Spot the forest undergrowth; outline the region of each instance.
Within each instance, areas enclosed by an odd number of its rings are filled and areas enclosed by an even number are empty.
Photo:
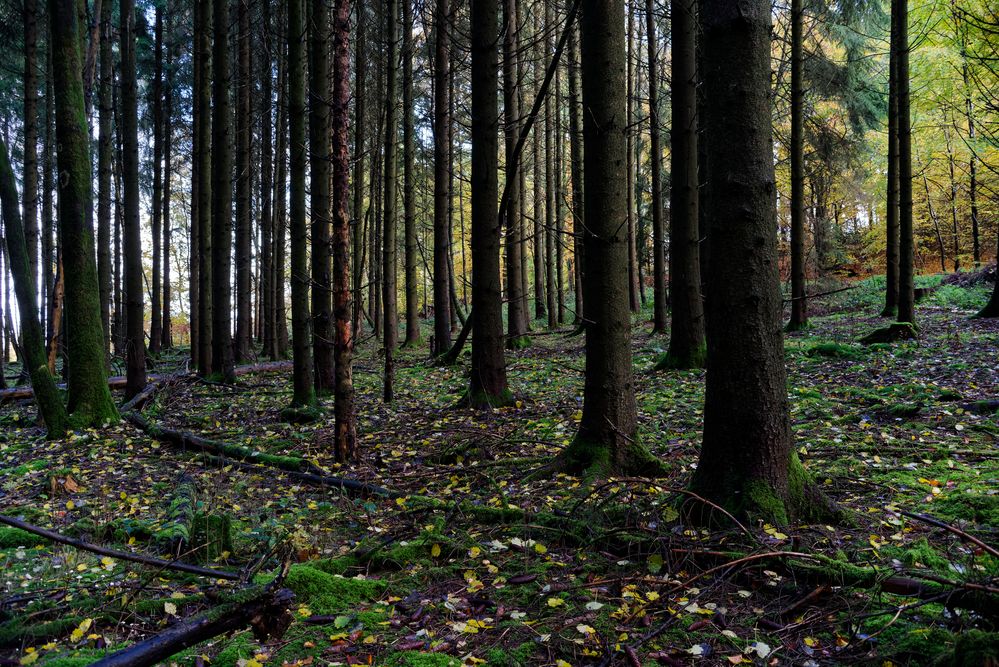
[[[294,592],[290,625],[281,637],[259,642],[248,629],[211,639],[174,656],[168,663],[246,667],[319,664],[436,665],[996,664],[999,599],[999,464],[995,455],[999,423],[999,321],[967,319],[988,299],[986,286],[939,285],[920,303],[918,340],[864,347],[855,341],[886,321],[876,317],[882,292],[875,279],[813,303],[812,327],[785,340],[797,456],[847,514],[840,525],[781,526],[725,520],[708,529],[684,524],[684,508],[703,501],[683,492],[699,453],[704,377],[701,371],[653,372],[668,339],[649,335],[645,312],[633,338],[641,440],[668,466],[667,478],[525,480],[571,440],[581,415],[583,337],[534,325],[530,346],[509,356],[508,369],[517,404],[485,414],[455,407],[466,385],[467,357],[454,367],[429,366],[425,347],[398,353],[395,403],[383,404],[375,340],[363,341],[355,367],[362,463],[345,468],[331,462],[332,419],[290,426],[279,419],[291,396],[289,371],[272,369],[240,376],[235,387],[209,383],[179,373],[162,382],[141,413],[148,423],[232,445],[212,454],[151,437],[130,422],[45,442],[30,400],[0,405],[0,502],[2,514],[91,543],[241,574],[240,582],[201,576],[92,554],[12,528],[0,528],[0,664],[85,665],[274,582]],[[318,483],[326,475],[379,486],[363,494]],[[165,356],[156,367],[162,375],[183,369],[183,358]]]

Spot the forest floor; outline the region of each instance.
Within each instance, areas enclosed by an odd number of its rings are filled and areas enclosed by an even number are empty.
[[[395,404],[380,402],[380,367],[374,340],[364,342],[355,366],[362,463],[340,468],[330,457],[331,418],[307,426],[281,423],[280,413],[292,396],[288,371],[244,375],[231,388],[186,378],[164,384],[142,412],[150,422],[247,448],[213,460],[153,439],[127,422],[48,443],[34,424],[34,407],[28,400],[0,406],[0,505],[4,514],[100,545],[167,558],[179,547],[182,560],[247,574],[258,585],[277,577],[296,594],[285,635],[260,644],[247,629],[209,640],[171,658],[172,664],[220,666],[367,664],[422,667],[443,665],[932,664],[982,665],[996,659],[999,561],[968,537],[999,545],[999,416],[975,401],[999,399],[999,321],[969,319],[992,288],[942,286],[918,306],[919,340],[864,348],[855,341],[881,324],[877,278],[813,304],[813,327],[786,340],[792,417],[799,457],[829,495],[851,512],[845,524],[778,527],[763,524],[707,530],[680,525],[676,508],[698,456],[704,372],[651,372],[667,341],[650,335],[642,318],[634,339],[641,439],[672,471],[664,480],[622,479],[594,485],[569,477],[527,482],[526,477],[571,440],[581,413],[583,338],[534,326],[533,345],[507,359],[517,405],[484,414],[453,408],[466,384],[467,355],[457,367],[428,367],[426,346],[400,353]],[[83,665],[206,612],[251,584],[214,580],[104,557],[0,527],[0,664]],[[402,495],[357,497],[291,476],[273,466],[306,468],[379,485]],[[956,529],[948,530],[901,513],[924,513]]]

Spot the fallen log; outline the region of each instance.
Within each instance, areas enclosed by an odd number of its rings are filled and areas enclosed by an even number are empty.
[[[169,561],[149,556],[106,548],[33,525],[12,517],[0,515],[0,523],[31,533],[55,542],[100,555],[158,568],[184,572],[212,578],[236,581],[241,580],[241,574],[193,565],[173,560]]]
[[[291,369],[293,363],[289,361],[279,361],[275,362],[264,362],[236,367],[235,372],[237,376],[261,372],[268,372]],[[33,397],[33,390],[29,385],[0,390],[0,401],[24,399]],[[179,373],[148,375],[149,383],[156,384],[169,379],[177,379],[189,374],[185,372]],[[108,378],[108,385],[110,389],[124,389],[126,382],[126,376],[113,376]],[[65,388],[65,384],[59,384],[59,388]]]
[[[275,591],[266,589],[247,600],[236,601],[218,606],[193,619],[179,623],[152,637],[109,655],[92,663],[90,667],[142,667],[156,664],[183,650],[217,636],[250,626],[258,640],[265,641],[271,637],[280,638],[292,620],[288,608],[295,596],[290,590],[281,588]]]

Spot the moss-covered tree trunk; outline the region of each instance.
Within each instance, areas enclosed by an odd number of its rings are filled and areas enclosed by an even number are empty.
[[[659,98],[658,30],[653,0],[646,0],[647,74],[648,86],[650,148],[651,194],[653,253],[653,333],[665,333],[667,328],[667,299],[665,245],[665,225],[663,219],[662,179]]]
[[[305,129],[305,65],[303,0],[289,0],[287,7],[288,79],[288,103],[290,160],[289,219],[291,238],[291,272],[293,336],[292,341],[293,363],[293,397],[291,406],[293,410],[313,410],[316,405],[311,348],[311,318],[309,304],[308,230],[305,207],[306,134]]]
[[[908,0],[892,0],[892,19],[895,24],[897,63],[897,80],[899,176],[899,264],[898,287],[898,321],[915,325],[914,270],[914,259],[912,173],[911,117],[909,70]]]
[[[311,233],[311,301],[313,328],[312,336],[315,390],[318,396],[325,396],[332,393],[334,385],[334,344],[332,302],[330,287],[331,278],[330,235],[331,214],[330,205],[330,171],[329,78],[330,74],[328,40],[329,22],[326,0],[311,0],[308,23],[309,67],[309,134]]]
[[[229,53],[229,0],[213,0],[212,88],[212,140],[211,185],[212,199],[211,252],[212,262],[212,370],[228,383],[235,382],[232,331],[232,284],[230,278],[232,263],[233,229],[233,195],[232,191],[233,161],[231,138],[232,119],[230,98],[231,72]]]
[[[791,314],[787,327],[788,331],[798,331],[808,326],[806,290],[805,234],[804,167],[804,145],[803,124],[804,120],[803,51],[803,0],[792,0],[791,13],[791,134],[790,155],[791,189],[790,211],[791,217],[790,241],[791,259]]]
[[[509,403],[511,396],[508,388],[505,366],[499,255],[500,237],[500,223],[498,213],[498,138],[499,120],[497,104],[498,74],[499,3],[495,0],[476,0],[471,7],[471,152],[471,191],[472,227],[471,232],[472,278],[472,307],[475,313],[472,335],[472,350],[470,382],[466,403],[477,408],[487,408]]]
[[[555,461],[554,468],[594,474],[656,474],[656,463],[636,439],[637,415],[631,351],[627,225],[628,181],[624,176],[627,149],[625,41],[624,0],[591,0],[581,4],[580,32],[582,80],[584,148],[584,198],[583,259],[587,270],[582,277],[586,315],[586,360],[582,418],[576,437]]]
[[[138,139],[138,116],[136,66],[135,9],[134,0],[120,0],[120,69],[122,136],[123,147],[122,164],[122,177],[124,188],[123,246],[124,250],[124,275],[126,310],[126,378],[125,399],[129,400],[145,388],[146,380],[143,278],[140,209]]]
[[[450,126],[449,77],[450,47],[449,0],[436,0],[434,18],[435,59],[434,64],[434,231],[433,278],[434,335],[432,354],[438,357],[447,353],[450,347],[450,240],[451,212],[450,151],[451,130]]]
[[[696,0],[673,0],[671,7],[672,29],[672,115],[671,176],[670,255],[669,259],[672,309],[669,348],[659,366],[674,368],[700,368],[705,363],[704,316],[700,272],[698,217],[696,86],[695,36],[696,32]]]
[[[777,524],[824,515],[828,507],[793,453],[784,362],[774,200],[775,188],[770,109],[770,3],[766,0],[747,0],[736,5],[726,0],[702,0],[700,15],[704,42],[705,130],[708,158],[708,177],[713,192],[726,193],[708,200],[707,220],[710,227],[712,269],[706,311],[708,351],[703,441],[699,463],[691,483],[694,491],[741,516],[753,515]]]
[[[67,414],[53,377],[49,372],[45,348],[45,335],[37,315],[37,302],[34,277],[30,270],[24,233],[18,206],[15,178],[10,164],[6,145],[0,139],[0,202],[10,271],[14,281],[14,288],[20,314],[22,362],[29,375],[40,416],[46,427],[49,438],[61,437],[66,431],[68,424]],[[6,355],[5,345],[0,344],[0,385],[2,385],[3,359]],[[4,325],[0,313],[0,328]]]
[[[49,5],[50,30],[56,111],[57,160],[60,177],[58,216],[64,271],[74,279],[65,281],[65,308],[68,321],[72,323],[68,344],[68,354],[73,363],[68,383],[68,407],[76,426],[84,427],[117,421],[118,415],[107,385],[105,368],[104,333],[101,322],[97,275],[94,257],[94,235],[86,214],[92,203],[89,133],[85,112],[79,35],[82,28],[78,23],[77,8],[73,0],[53,0]]]

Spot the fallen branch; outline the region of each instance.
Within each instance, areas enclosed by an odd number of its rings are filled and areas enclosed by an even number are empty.
[[[898,511],[901,515],[947,530],[963,540],[976,545],[994,557],[999,558],[999,550],[987,544],[981,540],[949,524],[924,514],[914,513],[906,511]]]
[[[197,566],[177,561],[169,561],[149,556],[106,548],[39,527],[8,516],[0,515],[0,523],[31,533],[55,542],[100,555],[153,567],[190,573],[202,576],[233,581],[239,581],[242,576],[238,573],[230,572]]]
[[[289,589],[265,590],[249,599],[220,605],[191,620],[179,623],[152,637],[116,652],[92,663],[91,667],[142,667],[156,664],[185,649],[217,636],[251,626],[257,639],[264,641],[271,637],[281,637],[292,620],[288,608],[295,596]]]

